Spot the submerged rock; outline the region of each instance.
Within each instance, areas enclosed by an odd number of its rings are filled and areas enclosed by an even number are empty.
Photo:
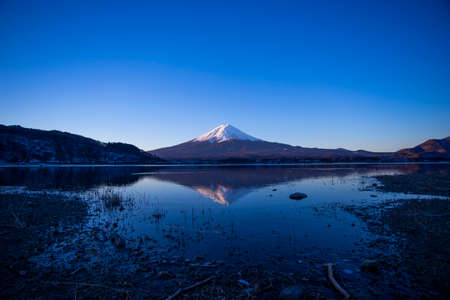
[[[290,199],[299,200],[306,198],[307,196],[306,194],[298,192],[294,193],[289,196]]]
[[[298,285],[292,285],[294,286],[289,286],[283,289],[280,293],[279,298],[285,300],[292,300],[303,299],[304,293],[303,287]]]

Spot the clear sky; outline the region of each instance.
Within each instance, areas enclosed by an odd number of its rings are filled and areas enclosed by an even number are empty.
[[[40,1],[0,0],[0,124],[17,124],[27,127],[68,131],[105,141],[120,141],[134,144],[146,150],[176,144],[198,136],[222,123],[229,123],[249,134],[262,139],[304,146],[376,150],[394,150],[415,145],[429,138],[440,138],[450,135],[450,1],[443,0],[375,1],[179,1]]]

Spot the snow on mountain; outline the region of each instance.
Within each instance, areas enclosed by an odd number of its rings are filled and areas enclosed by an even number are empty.
[[[219,143],[224,142],[230,140],[238,140],[257,141],[261,141],[261,140],[251,136],[228,124],[223,124],[193,140],[195,142],[201,142],[208,141],[213,144],[214,142]]]

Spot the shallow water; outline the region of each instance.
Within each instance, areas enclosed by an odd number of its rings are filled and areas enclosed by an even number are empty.
[[[81,166],[45,167],[0,167],[0,183],[3,188],[23,187],[31,191],[60,191],[79,194],[91,203],[91,216],[88,223],[88,228],[104,227],[113,224],[119,233],[131,244],[149,240],[171,255],[189,259],[199,256],[228,263],[269,264],[284,271],[295,270],[298,260],[318,263],[339,262],[352,268],[352,261],[361,257],[366,250],[358,245],[375,240],[375,236],[367,231],[362,221],[342,208],[348,205],[364,205],[410,195],[377,192],[372,184],[377,182],[372,176],[388,174],[427,173],[447,173],[450,169],[449,164],[357,165],[339,165],[295,166],[151,166],[93,167]],[[120,203],[108,204],[100,199],[107,194],[119,195]],[[308,197],[302,200],[290,200],[289,195],[295,192],[307,193]],[[68,254],[61,253],[66,261]]]

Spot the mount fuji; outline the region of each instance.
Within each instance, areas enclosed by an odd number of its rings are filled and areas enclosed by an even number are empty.
[[[261,141],[261,140],[251,136],[228,124],[224,124],[219,126],[197,138],[192,141],[197,142],[201,142],[208,141],[211,143],[217,142],[219,143],[232,140],[240,140],[257,141]]]
[[[261,140],[245,133],[237,128],[229,124],[223,124],[200,136],[184,143],[173,146],[149,151],[150,153],[166,160],[183,161],[256,161],[303,161],[307,160],[330,161],[354,161],[375,160],[388,155],[392,153],[377,153],[360,150],[356,151],[352,151],[340,148],[338,149],[331,149],[309,148]]]

